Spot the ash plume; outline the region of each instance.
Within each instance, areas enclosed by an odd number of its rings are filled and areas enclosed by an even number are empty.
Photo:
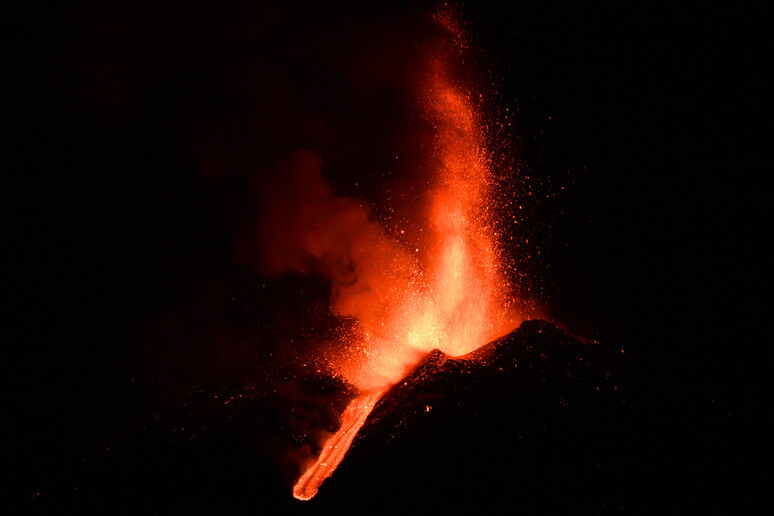
[[[275,181],[260,189],[261,208],[257,228],[260,264],[264,273],[275,274],[291,271],[319,273],[331,281],[333,311],[336,315],[357,317],[362,320],[372,320],[385,310],[388,301],[407,288],[414,274],[414,265],[406,250],[387,237],[383,228],[375,221],[364,201],[334,194],[331,186],[322,175],[322,157],[310,151],[298,150],[293,152],[278,165]]]

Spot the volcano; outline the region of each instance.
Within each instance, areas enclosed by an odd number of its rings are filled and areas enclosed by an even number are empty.
[[[484,508],[519,508],[530,511],[579,510],[592,512],[624,506],[620,459],[616,450],[622,443],[620,415],[626,408],[626,380],[621,373],[622,357],[596,343],[585,344],[544,321],[532,320],[507,335],[464,356],[454,358],[434,349],[406,378],[387,392],[377,403],[344,461],[319,493],[321,505],[346,500],[365,511],[377,499],[388,513],[399,511],[407,499],[433,510],[474,510]]]
[[[309,503],[292,499],[290,487],[298,474],[296,457],[310,451],[316,429],[298,427],[298,418],[337,431],[337,417],[356,392],[344,383],[309,371],[291,376],[288,370],[266,376],[254,363],[227,368],[204,382],[175,408],[156,416],[144,426],[119,437],[75,469],[76,473],[36,500],[40,508],[71,505],[88,510],[107,510],[112,513],[147,511],[189,511],[208,515],[217,511],[316,514],[345,511],[391,514],[404,510],[482,510],[508,507],[532,511],[570,510],[595,511],[624,506],[629,495],[631,457],[620,453],[632,436],[627,410],[632,381],[624,372],[627,355],[598,342],[583,343],[544,320],[525,321],[517,330],[468,354],[454,358],[434,349],[400,382],[387,391],[376,404],[341,464]]]
[[[11,6],[10,131],[7,202],[11,327],[6,337],[6,463],[12,477],[2,504],[7,513],[200,514],[495,513],[634,513],[735,514],[752,497],[758,407],[755,369],[767,337],[756,332],[761,295],[745,292],[765,277],[756,265],[764,218],[753,144],[760,139],[759,56],[762,17],[742,6],[690,9],[663,2],[590,6],[575,2],[470,2],[456,13],[435,12],[438,2],[346,2],[334,5],[291,0],[194,2],[74,2],[48,8]],[[348,405],[373,388],[381,389],[356,432],[346,434],[347,453],[306,502],[293,498],[294,486],[340,429]]]

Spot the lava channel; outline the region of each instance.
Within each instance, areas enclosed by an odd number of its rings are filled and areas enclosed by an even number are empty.
[[[308,500],[315,496],[321,484],[337,467],[344,457],[352,442],[374,407],[376,403],[386,390],[374,390],[359,395],[350,402],[341,416],[341,425],[338,431],[326,441],[317,460],[299,479],[293,489],[293,496],[300,500]]]

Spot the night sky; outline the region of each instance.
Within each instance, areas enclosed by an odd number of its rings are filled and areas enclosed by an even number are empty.
[[[10,465],[15,482],[3,506],[37,503],[35,494],[66,483],[74,464],[152,414],[184,398],[190,387],[233,363],[268,356],[279,361],[300,351],[286,342],[320,326],[333,325],[322,279],[265,279],[254,266],[246,239],[258,211],[256,195],[275,159],[300,146],[320,152],[340,192],[378,200],[381,170],[402,143],[395,134],[405,103],[392,79],[403,73],[406,41],[422,40],[428,31],[420,3],[320,6],[315,2],[196,2],[77,2],[73,5],[33,6],[3,16],[14,25],[9,39],[6,153],[5,226],[9,236],[6,299],[13,320],[5,341]],[[752,402],[747,370],[759,345],[745,319],[754,315],[752,243],[759,239],[754,123],[758,37],[740,8],[704,10],[671,3],[605,2],[587,6],[577,2],[472,2],[462,9],[471,37],[472,73],[492,100],[494,118],[509,110],[508,150],[533,193],[519,235],[531,238],[524,264],[534,293],[550,307],[551,318],[577,335],[626,349],[637,375],[644,414],[675,464],[690,464],[685,499],[720,493],[734,508],[739,501],[731,481],[749,468],[740,437],[749,424]],[[362,64],[369,51],[385,60],[378,73]]]

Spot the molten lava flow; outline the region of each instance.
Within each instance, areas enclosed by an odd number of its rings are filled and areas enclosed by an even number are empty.
[[[379,390],[364,393],[358,396],[349,403],[341,417],[341,427],[326,443],[317,460],[300,478],[294,487],[293,492],[294,497],[301,500],[309,500],[316,494],[320,485],[340,463],[357,433],[362,426],[383,392]]]
[[[456,84],[451,76],[449,61],[453,54],[447,47],[428,60],[426,77],[416,93],[424,110],[424,116],[435,128],[431,162],[436,173],[426,198],[426,209],[422,216],[423,235],[420,248],[407,249],[397,243],[388,243],[385,231],[368,229],[373,235],[366,239],[356,238],[347,244],[358,251],[357,276],[366,279],[369,287],[361,290],[359,284],[347,283],[333,302],[336,313],[357,317],[358,329],[351,346],[337,364],[337,371],[363,392],[352,401],[341,416],[341,428],[325,443],[317,461],[303,473],[293,491],[295,498],[307,500],[314,496],[322,482],[335,470],[377,401],[387,389],[402,379],[422,357],[436,348],[453,357],[466,354],[515,328],[522,319],[506,306],[508,287],[502,276],[496,239],[491,222],[491,201],[488,196],[490,170],[481,116],[469,97]],[[337,223],[344,218],[337,213],[330,221]],[[350,285],[358,285],[355,292]]]

